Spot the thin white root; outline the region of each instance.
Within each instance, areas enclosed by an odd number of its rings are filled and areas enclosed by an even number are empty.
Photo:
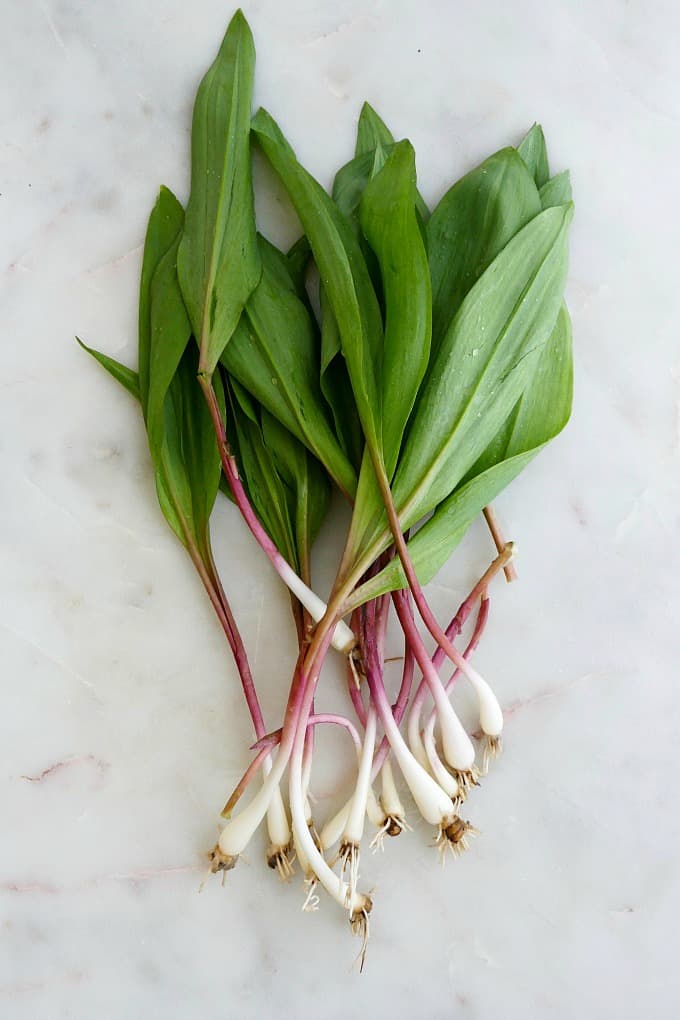
[[[295,870],[293,864],[295,857],[295,853],[291,842],[286,847],[278,847],[270,846],[267,851],[267,863],[269,868],[276,871],[280,880],[286,882],[290,880],[294,874]]]
[[[356,893],[359,875],[360,848],[357,843],[342,843],[338,856],[341,863],[341,875],[344,877],[347,872],[347,889],[345,906],[350,909]]]
[[[354,963],[359,963],[360,974],[363,970],[368,943],[370,935],[369,917],[372,907],[372,902],[370,898],[366,897],[365,905],[362,909],[350,914],[350,925],[352,933],[359,936],[362,941],[361,949]]]
[[[472,787],[479,786],[480,771],[474,764],[471,768],[464,770],[453,770],[453,774],[458,784],[459,790],[458,796],[461,802],[465,800]]]
[[[501,738],[496,736],[491,736],[485,735],[483,746],[483,754],[481,775],[484,776],[488,774],[489,765],[491,761],[499,756],[502,751],[502,745]]]
[[[206,871],[203,878],[200,883],[198,889],[199,894],[202,893],[207,882],[211,875],[214,874],[211,864]]]
[[[313,819],[310,817],[307,821],[307,826],[315,846],[320,853],[324,853],[323,852],[320,836],[315,826]]]
[[[400,834],[403,830],[413,831],[411,827],[402,816],[392,815],[387,815],[383,824],[378,830],[368,846],[374,854],[379,851],[384,853],[384,842],[386,836],[394,837]]]

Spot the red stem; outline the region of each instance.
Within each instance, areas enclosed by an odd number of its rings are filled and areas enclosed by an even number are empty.
[[[483,593],[477,618],[472,636],[463,654],[463,658],[467,661],[477,648],[485,629],[488,617],[489,601],[487,596]],[[422,679],[417,689],[412,705],[412,712],[420,713],[428,689],[424,679]],[[444,686],[446,692],[448,693],[460,673],[460,669],[457,666]]]
[[[508,562],[513,553],[513,546],[510,542],[493,561],[484,573],[479,579],[466,598],[461,604],[446,630],[447,637],[452,641],[461,632],[477,600],[484,596],[490,582],[493,578]],[[438,670],[447,654],[439,645],[432,658],[433,663]]]
[[[481,596],[480,605],[472,636],[463,654],[466,661],[474,654],[480,642],[487,624],[489,612],[489,608],[490,600],[485,593]],[[456,668],[449,679],[445,684],[445,690],[448,692],[458,675],[460,670]]]
[[[267,732],[244,645],[212,558],[212,553],[208,551],[209,567],[205,564],[199,555],[192,558],[209,597],[228,642],[239,674],[245,699],[253,724],[256,737],[260,738]]]
[[[412,689],[415,665],[415,659],[413,651],[405,635],[404,636],[405,647],[404,652],[404,658],[401,682],[396,701],[392,707],[392,712],[395,722],[399,726],[405,715]],[[383,736],[374,758],[373,773],[373,779],[378,773],[390,751],[388,738]],[[406,592],[407,610],[413,618],[412,602],[410,592]]]
[[[255,757],[251,762],[223,808],[221,813],[223,817],[228,817],[242,795],[245,791],[260,765],[270,753],[271,747],[269,744],[260,749]]]
[[[280,567],[285,561],[278,549],[260,522],[249,500],[239,476],[236,461],[229,448],[225,424],[222,419],[217,399],[211,378],[199,374],[199,378],[211,417],[218,446],[223,469],[235,501],[251,533],[269,559],[277,573],[280,573]]]

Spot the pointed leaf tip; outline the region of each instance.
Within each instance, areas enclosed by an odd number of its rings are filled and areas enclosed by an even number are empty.
[[[77,335],[75,338],[80,347],[90,355],[137,400],[140,400],[140,390],[138,373],[112,358],[98,351],[84,343]]]

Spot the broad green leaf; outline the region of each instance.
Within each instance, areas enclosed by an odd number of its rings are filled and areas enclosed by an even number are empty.
[[[136,399],[140,400],[140,389],[138,373],[112,358],[86,345],[80,338],[76,337],[78,344],[88,353],[118,382]]]
[[[138,332],[138,365],[140,392],[143,413],[146,420],[149,384],[149,363],[151,347],[151,283],[160,261],[175,241],[182,227],[184,215],[181,205],[170,190],[162,186],[150,216],[145,238],[140,286]]]
[[[319,383],[319,351],[315,325],[306,306],[297,295],[294,281],[290,275],[285,257],[266,241],[261,240],[260,247],[263,270],[260,282],[248,301],[245,311],[232,339],[222,355],[222,363],[231,375],[317,456],[342,490],[351,497],[356,489],[356,474],[338,441],[328,418]]]
[[[326,192],[302,167],[274,121],[263,109],[253,118],[252,129],[265,155],[282,181],[296,210],[308,239],[339,330],[340,338],[364,432],[374,449],[380,450],[381,428],[381,384],[382,324],[379,306],[359,244],[350,226]]]
[[[543,208],[548,208],[554,206],[563,205],[572,200],[572,192],[569,171],[564,171],[548,180],[540,190],[541,203]]]
[[[504,456],[511,457],[541,446],[561,432],[569,420],[572,406],[573,386],[572,334],[570,317],[566,306],[562,304],[553,330],[539,358],[530,386],[521,399],[513,422]]]
[[[555,326],[541,353],[535,372],[513,415],[512,427],[506,435],[505,449],[499,450],[498,459],[470,478],[438,507],[435,512],[407,544],[420,581],[424,584],[431,580],[448,559],[474,519],[565,426],[570,416],[573,385],[573,370],[571,352],[571,329],[567,308],[562,306]],[[406,586],[406,580],[398,560],[393,560],[362,592],[368,598]]]
[[[415,155],[410,142],[404,141],[394,146],[382,168],[369,181],[361,200],[360,219],[362,230],[377,258],[381,273],[385,307],[385,322],[383,356],[383,458],[389,478],[395,468],[404,431],[429,359],[431,332],[431,295],[428,262],[415,211],[416,185]]]
[[[163,443],[155,462],[158,496],[168,523],[187,547],[194,545],[204,554],[206,548],[209,518],[217,495],[221,473],[221,461],[210,415],[197,379],[198,365],[198,353],[193,345],[187,345],[166,395],[164,410],[165,427]],[[220,378],[216,375],[213,381],[220,409],[224,414],[224,396]]]
[[[535,370],[540,351],[552,331],[561,302],[567,263],[567,233],[573,210],[571,205],[542,211],[507,244],[466,296],[429,367],[420,389],[392,485],[393,498],[404,530],[411,527],[452,493],[501,430]],[[350,531],[350,545],[355,563],[375,559],[389,544],[389,534],[377,487],[370,471],[362,468]]]
[[[544,134],[542,128],[539,124],[534,124],[519,145],[517,150],[525,163],[535,182],[538,189],[542,188],[550,177],[547,151]]]
[[[374,109],[368,102],[364,102],[359,116],[355,152],[355,157],[367,153],[372,154],[378,145],[387,148],[394,144],[395,139],[387,126]]]
[[[178,273],[183,296],[200,350],[200,370],[211,375],[238,322],[244,305],[259,279],[261,270],[256,239],[249,141],[250,121],[255,55],[251,33],[242,13],[238,10],[231,21],[216,59],[201,82],[195,102],[192,129],[191,191],[186,213],[184,232],[178,254]]]
[[[441,342],[464,298],[477,280],[514,235],[541,211],[540,198],[532,177],[515,149],[506,148],[493,155],[455,184],[443,197],[429,219],[426,230],[432,289],[433,313],[432,357],[434,358]]]
[[[405,528],[409,528],[451,493],[503,425],[524,390],[555,323],[562,298],[567,266],[567,235],[574,208],[570,205],[542,211],[507,244],[467,295],[443,341],[423,383],[393,486],[394,498]]]
[[[163,442],[165,427],[165,398],[171,383],[177,372],[182,356],[191,336],[191,327],[183,301],[177,276],[177,252],[180,240],[179,231],[174,242],[160,261],[151,281],[150,292],[150,345],[148,371],[147,426],[150,448],[154,460],[158,459]]]
[[[384,123],[366,102],[359,119],[355,157],[337,172],[333,187],[333,199],[343,215],[352,225],[358,237],[376,293],[383,300],[381,275],[376,259],[361,232],[359,222],[359,209],[362,196],[370,179],[377,173],[394,147],[394,138]],[[320,291],[322,318],[322,354],[321,387],[333,414],[336,432],[357,471],[361,462],[364,443],[359,421],[349,411],[354,402],[351,385],[345,362],[341,355],[340,334],[322,284]],[[420,216],[419,225],[430,215],[420,194],[416,192],[416,202]]]

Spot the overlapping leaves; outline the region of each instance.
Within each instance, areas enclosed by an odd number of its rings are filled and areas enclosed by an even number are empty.
[[[567,235],[573,207],[568,173],[551,176],[543,131],[535,124],[518,147],[501,149],[451,187],[430,215],[417,187],[415,154],[408,140],[398,141],[367,103],[360,115],[355,156],[337,173],[332,198],[302,166],[274,120],[262,109],[250,122],[255,48],[240,11],[232,20],[217,57],[199,87],[193,116],[191,193],[185,214],[172,193],[163,188],[149,221],[142,270],[139,312],[139,365],[137,373],[87,348],[141,402],[161,507],[173,529],[187,547],[209,555],[209,520],[220,481],[220,451],[196,375],[213,387],[246,490],[257,515],[287,561],[307,577],[311,545],[326,511],[331,482],[355,505],[346,562],[360,574],[392,543],[377,476],[388,480],[403,530],[417,529],[408,545],[421,580],[429,580],[450,554],[474,516],[561,430],[569,416],[572,383],[570,326],[562,296],[567,268]],[[283,183],[305,233],[287,257],[255,231],[250,140],[254,138]],[[367,596],[405,584],[400,565],[394,560],[361,591]],[[318,267],[320,321],[307,289],[308,261]]]

